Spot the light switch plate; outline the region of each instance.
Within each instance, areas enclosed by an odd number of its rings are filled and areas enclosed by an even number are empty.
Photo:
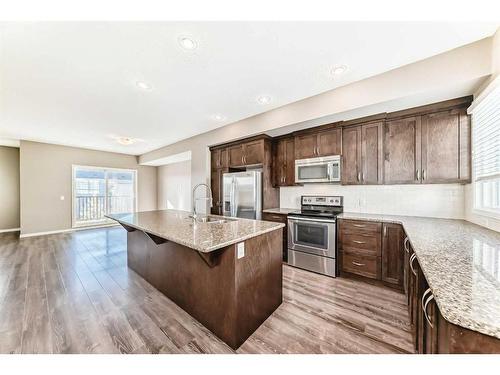
[[[244,242],[242,242],[237,244],[237,259],[243,258],[245,255],[245,249]]]

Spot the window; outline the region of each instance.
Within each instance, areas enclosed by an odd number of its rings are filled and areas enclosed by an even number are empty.
[[[473,132],[473,161],[474,193],[475,197],[474,204],[474,208],[487,213],[495,217],[500,217],[500,87],[497,87],[472,110]]]
[[[73,227],[96,225],[111,223],[112,221],[104,217],[105,214],[135,212],[136,202],[136,171],[132,170],[112,169],[107,168],[91,167],[73,166]]]

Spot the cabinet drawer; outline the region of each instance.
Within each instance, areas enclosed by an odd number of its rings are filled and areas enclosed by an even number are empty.
[[[342,252],[342,261],[341,266],[343,271],[355,274],[374,279],[379,279],[381,266],[380,257],[353,254]]]
[[[287,215],[281,214],[266,213],[262,213],[262,220],[269,221],[278,222],[282,223],[287,224]]]
[[[365,255],[377,256],[381,256],[381,235],[378,233],[369,232],[365,233],[348,232],[346,233],[343,232],[339,243],[340,247],[343,251],[352,251],[359,252]]]
[[[367,232],[373,233],[377,233],[381,234],[382,223],[378,222],[367,221],[355,220],[348,220],[342,219],[340,223],[340,229],[343,233],[348,232],[369,233]]]

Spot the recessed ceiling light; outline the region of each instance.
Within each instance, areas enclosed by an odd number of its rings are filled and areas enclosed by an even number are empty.
[[[349,68],[345,65],[340,65],[332,68],[331,73],[333,76],[337,76],[342,74],[346,72],[348,69]]]
[[[262,95],[256,98],[258,103],[263,105],[268,104],[272,101],[272,98],[270,96],[266,95]]]
[[[110,135],[110,137],[116,141],[118,143],[122,145],[131,145],[138,142],[143,142],[143,140],[138,138],[128,137],[114,135]]]
[[[226,117],[220,114],[214,114],[213,116],[212,114],[212,119],[216,121],[223,121],[227,118]]]
[[[149,84],[143,81],[137,81],[136,84],[137,87],[142,90],[146,91],[150,91],[152,88]]]
[[[179,43],[182,48],[186,50],[193,50],[197,48],[197,43],[192,39],[188,37],[180,37],[179,39]]]

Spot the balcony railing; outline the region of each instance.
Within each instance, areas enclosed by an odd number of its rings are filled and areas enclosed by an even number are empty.
[[[104,216],[107,213],[118,213],[133,212],[133,207],[134,199],[128,196],[111,196],[107,197],[102,195],[98,196],[76,196],[75,219],[77,224],[82,224],[86,222],[97,222],[107,220]]]

